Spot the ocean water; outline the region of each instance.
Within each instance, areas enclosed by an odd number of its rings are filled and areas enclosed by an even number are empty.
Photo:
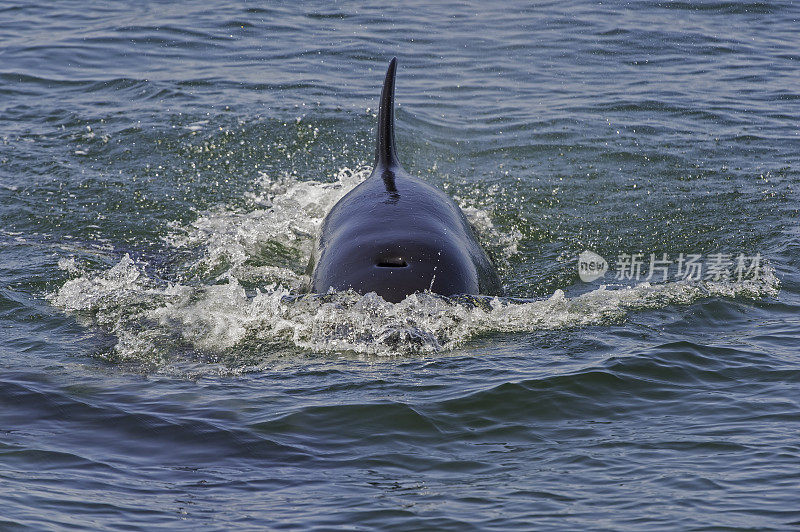
[[[790,529],[800,527],[800,200],[800,6],[793,1],[406,3],[361,2],[265,3],[208,0],[201,3],[139,2],[0,2],[0,529],[63,530],[243,529],[470,530],[555,529]],[[302,294],[309,253],[326,210],[371,171],[378,95],[387,63],[397,55],[397,147],[405,168],[456,198],[498,266],[506,298],[450,298],[420,293],[394,305],[369,294]],[[608,271],[599,279],[582,281],[577,258],[587,250],[606,260]]]

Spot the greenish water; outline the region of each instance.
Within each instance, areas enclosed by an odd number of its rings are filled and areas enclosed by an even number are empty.
[[[800,472],[798,215],[800,10],[794,2],[577,2],[489,5],[274,4],[207,2],[202,4],[0,3],[0,529],[302,528],[500,530],[541,528],[670,529],[789,529],[800,524],[796,492]],[[389,57],[399,57],[397,129],[400,157],[407,169],[456,198],[497,263],[508,297],[474,301],[417,294],[396,305],[354,294],[297,298],[315,234],[328,208],[370,173],[378,94]],[[609,261],[609,272],[591,283],[579,280],[578,255],[588,249]],[[681,280],[677,260],[699,254],[705,269],[699,280]],[[672,261],[666,279],[646,279],[652,255]],[[640,279],[618,275],[626,257],[643,254]],[[717,253],[728,257],[730,277],[714,278],[708,269]],[[738,278],[738,257],[761,267]]]

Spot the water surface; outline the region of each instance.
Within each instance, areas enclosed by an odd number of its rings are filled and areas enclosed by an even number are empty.
[[[800,469],[798,213],[800,82],[797,4],[784,2],[548,2],[503,4],[351,3],[292,5],[213,1],[191,4],[61,2],[57,4],[0,3],[0,509],[0,529],[304,528],[500,530],[540,528],[679,529],[789,529],[800,524],[797,498]],[[399,155],[408,171],[445,190],[461,205],[498,265],[508,298],[475,302],[420,294],[396,305],[354,294],[298,298],[315,231],[333,203],[370,173],[379,86],[389,58],[399,57],[397,128]],[[680,281],[671,268],[668,280],[615,279],[621,256],[677,258],[682,255],[762,257],[758,276]],[[612,271],[590,284],[579,280],[576,257],[587,249],[607,259]]]

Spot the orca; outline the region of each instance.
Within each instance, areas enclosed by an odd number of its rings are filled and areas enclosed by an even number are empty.
[[[393,57],[388,67],[381,96],[374,167],[370,176],[340,199],[324,218],[309,265],[311,293],[325,294],[331,289],[342,291],[350,289],[362,294],[374,292],[385,300],[396,304],[412,293],[428,291],[446,296],[463,294],[478,295],[502,295],[502,287],[494,265],[478,242],[471,226],[458,206],[444,192],[407,173],[398,160],[395,144],[394,121],[394,96],[397,59]]]

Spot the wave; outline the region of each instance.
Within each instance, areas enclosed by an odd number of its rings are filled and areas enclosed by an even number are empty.
[[[777,293],[779,283],[771,269],[759,279],[734,282],[672,282],[612,288],[604,286],[570,298],[560,288],[546,298],[535,300],[481,297],[448,298],[429,293],[414,294],[395,305],[373,294],[362,295],[350,292],[321,295],[300,295],[307,278],[304,270],[317,230],[330,207],[368,175],[370,168],[354,170],[344,168],[332,182],[300,181],[292,177],[272,178],[262,173],[257,189],[249,195],[254,208],[246,213],[223,208],[202,214],[189,226],[174,224],[166,242],[175,253],[190,256],[168,282],[153,273],[145,261],[134,261],[127,253],[108,270],[86,270],[72,258],[61,259],[60,267],[72,276],[49,299],[57,307],[115,335],[119,341],[108,359],[162,363],[187,349],[238,370],[250,369],[278,347],[323,353],[350,351],[361,354],[386,356],[450,351],[481,335],[502,332],[524,332],[587,326],[619,322],[632,311],[689,303],[708,297],[740,297],[759,298]],[[484,241],[493,242],[500,260],[515,256],[519,232],[503,232],[495,228],[487,211],[461,201],[462,206]]]

